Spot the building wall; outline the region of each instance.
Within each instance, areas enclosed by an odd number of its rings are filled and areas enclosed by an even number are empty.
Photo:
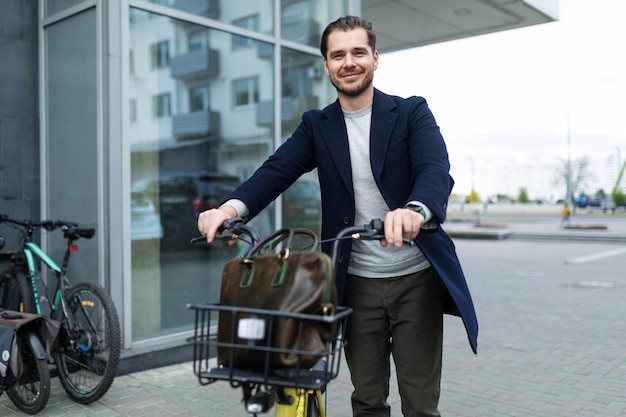
[[[40,189],[38,91],[38,2],[32,1],[0,0],[0,77],[0,212],[27,217],[38,218],[40,211]],[[11,233],[3,229],[2,232],[5,236]]]

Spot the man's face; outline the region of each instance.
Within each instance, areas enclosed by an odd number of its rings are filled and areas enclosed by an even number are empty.
[[[329,77],[331,82],[340,94],[350,97],[357,97],[372,86],[374,71],[377,67],[378,59],[378,51],[372,51],[369,45],[366,30],[359,28],[349,31],[336,30],[329,35],[327,40],[328,48],[327,56],[323,59],[326,73]]]

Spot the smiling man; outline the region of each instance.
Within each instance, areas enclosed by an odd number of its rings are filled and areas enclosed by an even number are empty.
[[[390,354],[394,358],[404,417],[438,416],[442,363],[443,313],[459,315],[465,325],[471,348],[476,353],[478,326],[471,296],[452,241],[439,225],[445,221],[448,198],[454,182],[450,176],[447,149],[434,118],[424,99],[420,97],[403,98],[388,95],[374,88],[373,80],[379,59],[374,31],[370,22],[356,16],[345,16],[329,24],[322,35],[321,50],[326,74],[337,91],[338,100],[322,110],[310,110],[304,114],[301,123],[291,137],[246,181],[218,208],[200,213],[197,228],[211,243],[218,228],[227,219],[234,216],[253,218],[303,174],[317,168],[322,196],[322,239],[330,239],[345,227],[369,223],[371,219],[384,218],[385,238],[380,243],[369,241],[345,242],[335,274],[340,303],[354,310],[346,330],[346,357],[354,387],[352,402],[354,416],[389,416]],[[326,243],[322,249],[329,253],[331,243]],[[415,245],[402,244],[406,239],[414,241]]]

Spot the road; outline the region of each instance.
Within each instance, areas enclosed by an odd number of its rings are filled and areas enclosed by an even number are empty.
[[[447,318],[441,406],[443,416],[481,416],[611,416],[626,415],[626,321],[626,252],[623,245],[596,243],[579,243],[478,240],[459,239],[455,242],[475,300],[480,327],[478,356],[473,356],[465,345],[462,324],[454,318]]]

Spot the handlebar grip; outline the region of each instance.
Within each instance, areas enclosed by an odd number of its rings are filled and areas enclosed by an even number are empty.
[[[244,219],[239,217],[234,217],[226,220],[217,230],[216,239],[225,240],[231,240],[242,234],[248,235],[254,241],[258,240],[258,235],[252,227],[246,225]],[[198,236],[190,240],[191,243],[198,243],[206,240],[206,236]]]
[[[369,224],[363,225],[362,231],[357,232],[357,238],[363,240],[381,240],[385,238],[384,233],[384,221],[381,219],[372,219]],[[403,243],[407,245],[414,246],[416,243],[409,239],[403,239]]]

